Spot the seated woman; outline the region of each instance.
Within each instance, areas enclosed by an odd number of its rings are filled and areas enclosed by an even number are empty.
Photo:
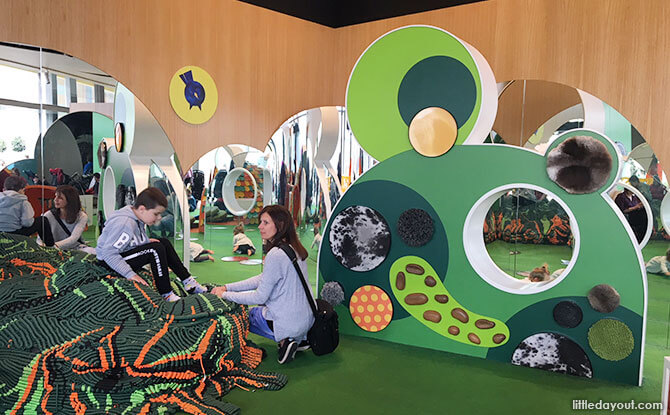
[[[306,336],[314,321],[313,314],[305,296],[305,292],[294,265],[287,255],[279,246],[287,243],[297,254],[299,267],[307,283],[309,284],[306,260],[308,253],[298,239],[292,217],[285,207],[278,205],[271,205],[263,208],[260,215],[259,233],[268,246],[268,250],[262,274],[242,281],[214,288],[211,292],[226,300],[248,305],[260,304],[249,311],[250,323],[250,331],[278,342],[278,360],[281,365],[292,360],[297,350],[305,350],[309,348]]]
[[[55,246],[64,250],[81,250],[91,254],[95,254],[95,249],[86,245],[82,238],[82,234],[86,227],[88,219],[87,215],[82,209],[78,191],[74,187],[67,185],[61,185],[56,188],[54,200],[54,207],[45,213],[43,216],[48,219],[55,242]]]
[[[666,276],[670,276],[670,249],[667,250],[665,256],[657,256],[650,259],[646,264],[646,269],[647,273],[661,274]]]

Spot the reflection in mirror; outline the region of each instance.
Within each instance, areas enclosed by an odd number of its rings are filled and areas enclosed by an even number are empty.
[[[0,188],[8,175],[19,175],[27,181],[26,193],[35,213],[35,218],[51,207],[55,185],[70,184],[79,191],[83,209],[87,212],[89,229],[83,237],[90,242],[96,240],[97,220],[97,193],[102,169],[94,162],[93,149],[96,133],[105,134],[97,117],[110,118],[90,111],[96,111],[111,115],[111,107],[116,83],[112,78],[80,60],[59,52],[26,45],[4,43],[0,44],[0,124],[3,128],[0,132]]]
[[[582,92],[575,88],[552,82],[537,80],[515,80],[499,86],[500,91],[499,96],[498,110],[492,133],[486,142],[503,143],[525,147],[543,153],[551,141],[561,133],[570,129],[582,126],[584,118],[583,99]]]
[[[251,172],[243,167],[231,169],[223,181],[222,190],[224,203],[227,210],[235,216],[241,216],[248,215],[257,203],[258,190],[257,189],[257,183]],[[253,218],[254,223],[259,219],[255,214]]]
[[[185,175],[184,180],[187,189],[192,195],[189,208],[191,215],[190,222],[192,231],[204,235],[202,241],[207,249],[211,249],[217,243],[218,235],[232,231],[232,227],[240,223],[253,225],[258,223],[260,211],[264,205],[272,203],[273,183],[267,167],[267,162],[269,155],[246,145],[232,144],[209,151],[200,158]],[[257,234],[255,244],[260,247],[262,243]],[[250,227],[249,232],[256,232],[254,227]],[[193,240],[199,239],[196,235]]]
[[[629,179],[629,183],[619,183],[610,191],[610,195],[619,209],[620,209],[632,231],[635,239],[640,247],[644,247],[648,242],[651,236],[653,227],[652,219],[653,217],[652,208],[649,201],[639,189],[640,185],[639,180],[635,175]],[[636,186],[630,184],[636,182]]]
[[[668,181],[655,155],[648,144],[642,141],[642,137],[634,131],[631,137],[637,145],[630,152],[626,152],[627,145],[620,146],[624,161],[620,183],[610,194],[623,213],[641,247],[645,247],[651,242],[650,248],[657,250],[663,249],[661,243],[670,239],[663,223],[662,202],[668,192]]]
[[[623,214],[633,236],[637,239],[645,260],[665,253],[670,236],[664,223],[663,217],[670,217],[670,211],[664,213],[663,208],[670,209],[670,203],[662,204],[668,190],[667,178],[654,152],[631,123],[609,105],[596,97],[573,87],[540,80],[517,80],[499,84],[499,103],[497,117],[491,133],[485,142],[510,144],[527,148],[543,154],[554,139],[565,131],[582,127],[601,132],[612,140],[621,154],[623,163],[620,182],[608,193],[613,202],[619,197],[619,205],[623,206],[623,191],[625,186],[632,186],[630,200],[639,199],[639,203],[627,202],[623,210],[638,206],[635,210]],[[512,253],[515,249],[511,246],[505,249]]]
[[[508,191],[495,201],[487,213],[484,225],[484,236],[487,252],[497,267],[511,277],[531,283],[550,282],[559,276],[571,260],[574,242],[568,215],[562,207],[550,196],[540,191],[526,188],[515,188]]]
[[[164,172],[153,162],[150,167],[149,176],[149,186],[158,188],[166,197],[168,201],[168,206],[165,210],[162,215],[161,221],[157,224],[148,227],[148,233],[150,237],[157,238],[175,238],[180,241],[183,235],[178,235],[176,225],[179,221],[180,210],[179,208],[178,197],[175,191]]]
[[[353,182],[377,162],[360,147],[349,127],[345,111],[343,107],[320,107],[301,112],[290,118],[274,133],[265,150],[268,173],[273,177],[275,185],[273,201],[288,208],[296,221],[298,233],[304,245],[312,247],[314,251],[318,250],[321,237],[321,230],[335,205],[343,193]]]
[[[321,229],[334,205],[347,187],[376,163],[359,145],[348,126],[344,109],[340,107],[321,107],[302,112],[287,120],[273,135],[263,152],[245,145],[229,145],[212,150],[201,157],[184,176],[184,180],[191,193],[191,229],[205,235],[203,241],[209,246],[214,243],[212,235],[241,221],[247,225],[258,224],[258,215],[263,206],[276,203],[287,207],[293,216],[304,245],[318,251]],[[243,168],[245,172],[229,179],[232,169]],[[254,204],[249,212],[245,213],[254,197],[253,192],[254,180],[257,190]],[[250,232],[255,232],[255,227],[249,226]]]

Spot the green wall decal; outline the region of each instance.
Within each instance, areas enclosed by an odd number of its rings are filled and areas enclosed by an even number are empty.
[[[338,281],[343,287],[347,305],[354,290],[372,284],[392,295],[393,317],[388,326],[378,333],[360,329],[343,306],[339,306],[342,332],[378,339],[508,362],[522,340],[566,343],[593,367],[581,375],[639,385],[647,299],[645,270],[635,239],[622,214],[606,193],[619,177],[621,159],[609,137],[584,129],[570,130],[555,140],[546,153],[573,135],[587,135],[603,143],[612,160],[612,167],[599,189],[587,194],[570,194],[548,178],[546,157],[528,149],[496,144],[472,144],[483,141],[492,124],[494,108],[490,103],[496,92],[489,69],[478,52],[442,30],[424,26],[400,28],[381,37],[368,48],[354,67],[347,90],[347,109],[352,130],[365,150],[381,162],[361,176],[339,200],[325,229],[318,262],[320,282]],[[554,280],[538,283],[524,282],[504,273],[485,251],[484,224],[488,210],[500,196],[516,188],[526,188],[543,193],[557,202],[568,216],[573,237],[572,256],[563,272]],[[468,114],[471,97],[441,97],[451,90],[439,73],[421,67],[427,62],[448,61],[444,57],[458,61],[473,75],[477,96],[469,118],[458,129],[457,145],[438,157],[424,157],[410,146],[407,121],[425,98],[427,105],[438,105],[428,85],[437,85],[439,99],[465,106],[451,111],[456,114]],[[343,267],[334,256],[328,241],[334,219],[340,211],[354,205],[370,207],[380,213],[391,227],[391,247],[386,258],[371,271],[354,272]],[[632,353],[618,362],[603,360],[592,351],[587,338],[588,327],[603,316],[589,306],[585,296],[593,286],[606,283],[621,293],[620,306],[610,315],[628,327],[634,342]],[[408,209],[424,209],[434,222],[434,235],[426,245],[414,248],[402,242],[396,226],[399,216]],[[559,326],[552,313],[556,304],[569,299],[577,303],[585,315],[573,328]],[[504,340],[469,336],[473,318],[482,326],[492,326],[506,336]],[[415,88],[398,94],[404,79]],[[413,107],[403,107],[404,96],[412,96]],[[415,81],[412,68],[428,78]],[[457,301],[460,311],[455,311],[448,303]],[[458,335],[448,332],[452,325],[459,329]],[[468,94],[469,88],[461,88],[459,94]],[[538,257],[537,268],[545,261]],[[468,136],[473,131],[482,137]],[[446,324],[457,319],[460,324]],[[475,325],[479,331],[490,330]],[[436,301],[442,308],[432,307]]]
[[[412,148],[408,138],[408,121],[403,119],[402,110],[406,117],[412,117],[418,110],[432,106],[427,99],[424,107],[417,96],[412,97],[411,110],[398,108],[402,97],[413,95],[418,92],[403,89],[412,87],[417,88],[417,80],[410,72],[406,87],[400,89],[404,79],[413,68],[416,74],[424,74],[427,69],[431,74],[434,69],[432,62],[441,62],[434,57],[445,57],[460,62],[461,66],[453,70],[465,82],[465,70],[469,73],[474,85],[458,88],[459,93],[466,92],[474,96],[447,98],[469,102],[474,101],[473,110],[458,110],[470,115],[464,120],[460,120],[457,143],[462,143],[472,130],[477,119],[481,103],[482,88],[479,70],[472,56],[465,45],[455,37],[440,29],[433,27],[422,26],[397,30],[384,35],[372,44],[356,64],[349,81],[347,92],[347,108],[350,125],[361,146],[371,155],[379,160],[383,160],[401,152]],[[433,85],[449,85],[447,77],[441,77],[438,81],[432,80]],[[431,57],[417,67],[414,66]],[[428,68],[421,68],[428,63]]]

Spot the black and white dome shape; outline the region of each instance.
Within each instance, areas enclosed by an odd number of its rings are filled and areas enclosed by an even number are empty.
[[[512,355],[511,363],[515,365],[524,366],[589,378],[593,376],[592,366],[587,356],[581,347],[570,339],[560,334],[544,332],[533,335],[521,342]]]
[[[380,265],[386,258],[390,249],[391,239],[390,229],[385,219],[376,211],[368,207],[355,205],[342,210],[334,219],[329,234],[329,240],[332,253],[343,266],[354,271],[361,272],[369,271]]]

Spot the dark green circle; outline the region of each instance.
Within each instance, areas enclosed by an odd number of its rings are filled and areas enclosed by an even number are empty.
[[[418,62],[408,70],[401,82],[398,93],[398,108],[403,121],[409,126],[412,120],[417,113],[426,108],[433,107],[443,108],[453,116],[459,128],[468,120],[474,109],[477,96],[477,87],[471,72],[463,63],[451,57],[445,56],[431,56]]]
[[[436,273],[435,277],[443,281],[446,275],[449,262],[449,248],[446,230],[436,211],[423,196],[405,185],[384,180],[358,182],[347,190],[332,213],[324,232],[322,245],[319,254],[319,272],[325,282],[336,281],[342,286],[345,296],[345,305],[349,302],[351,295],[359,288],[366,285],[374,285],[388,293],[393,293],[389,280],[389,273],[394,262],[400,258],[407,256],[418,256],[426,260],[432,266]],[[417,208],[425,211],[434,221],[434,232],[432,237],[425,245],[413,247],[405,245],[402,241],[396,226],[390,226],[391,236],[391,245],[385,260],[376,267],[368,271],[355,271],[344,266],[332,252],[330,244],[330,234],[334,229],[335,218],[343,211],[352,206],[365,206],[376,211],[390,224],[397,223],[400,216],[409,208]],[[393,305],[393,320],[409,317],[409,313],[404,309],[393,294],[389,295]]]

